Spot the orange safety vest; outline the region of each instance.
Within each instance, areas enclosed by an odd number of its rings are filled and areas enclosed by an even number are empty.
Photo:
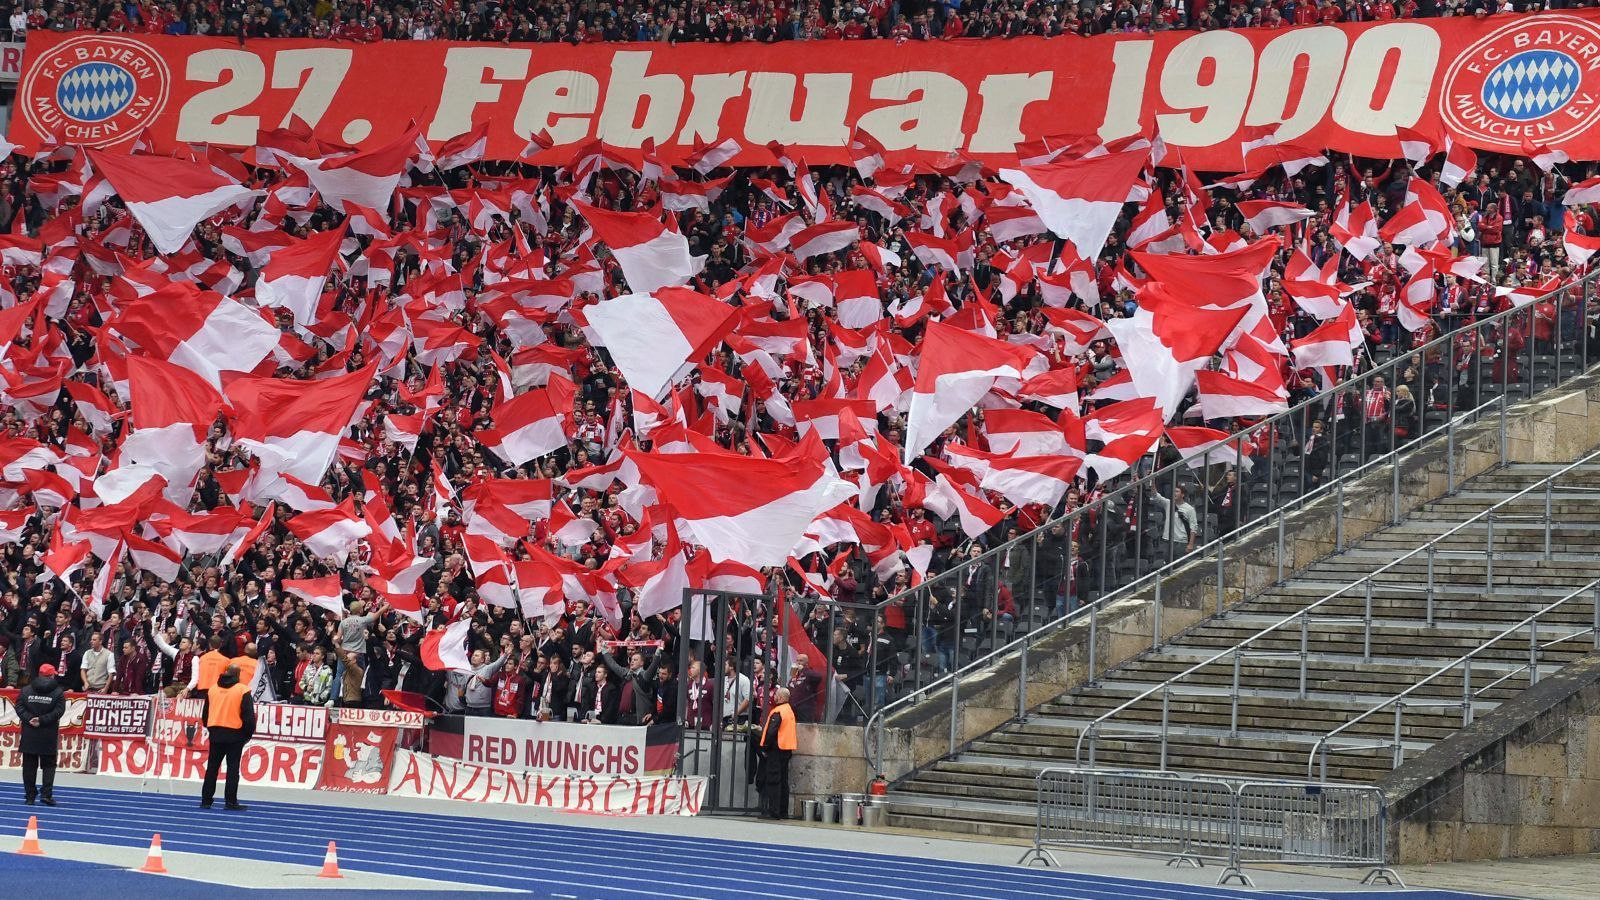
[[[248,687],[241,683],[226,687],[214,686],[208,690],[208,712],[206,724],[208,728],[225,728],[238,730],[244,727],[241,712],[243,698],[248,694]]]
[[[216,685],[218,679],[222,673],[233,660],[218,650],[211,650],[200,657],[197,663],[197,669],[198,673],[196,686],[197,690],[207,691]]]
[[[787,702],[774,708],[770,713],[765,727],[770,730],[773,718],[778,718],[778,729],[777,738],[779,750],[793,751],[797,749],[797,732],[796,728],[797,720],[792,706]]]
[[[229,660],[233,664],[239,667],[239,683],[248,688],[253,685],[260,659],[247,656],[240,656]]]

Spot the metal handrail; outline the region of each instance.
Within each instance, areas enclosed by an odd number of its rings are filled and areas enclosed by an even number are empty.
[[[1198,671],[1241,652],[1255,642],[1292,624],[1301,630],[1302,642],[1305,638],[1305,625],[1312,611],[1343,596],[1351,590],[1364,585],[1370,588],[1375,577],[1427,551],[1445,538],[1452,536],[1482,520],[1492,523],[1492,517],[1497,510],[1550,483],[1569,472],[1600,458],[1600,450],[1581,458],[1454,526],[1424,543],[1299,611],[1260,631],[1241,642],[1191,667],[1101,715],[1084,727],[1075,744],[1075,759],[1081,760],[1084,738],[1092,736],[1101,723],[1168,688]],[[1371,619],[1370,604],[1364,617],[1368,640],[1370,640]],[[1304,696],[1305,670],[1304,651],[1302,651],[1301,691]],[[1094,746],[1091,738],[1090,748],[1092,760]]]
[[[1471,703],[1477,696],[1525,670],[1529,671],[1531,680],[1538,681],[1538,654],[1537,625],[1539,619],[1560,607],[1591,593],[1595,595],[1594,618],[1592,626],[1543,645],[1547,647],[1587,632],[1592,636],[1596,649],[1600,649],[1600,579],[1596,579],[1537,611],[1427,676],[1405,690],[1386,699],[1322,736],[1311,750],[1307,767],[1308,777],[1320,765],[1320,780],[1326,781],[1327,754],[1332,740],[1353,726],[1392,706],[1396,709],[1396,741],[1400,731],[1400,717],[1410,695],[1454,669],[1464,667],[1462,700],[1443,703],[1431,701],[1409,705],[1453,706],[1461,705],[1465,725],[1471,722]],[[1471,661],[1484,651],[1505,639],[1526,631],[1530,642],[1530,659],[1528,663],[1475,692],[1471,689]],[[1387,747],[1387,743],[1379,742],[1369,749]],[[1401,751],[1396,743],[1395,753],[1397,760]]]

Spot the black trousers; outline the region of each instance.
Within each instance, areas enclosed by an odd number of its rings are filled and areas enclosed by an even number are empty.
[[[37,795],[36,785],[41,768],[43,773],[42,790],[44,798],[51,798],[57,762],[56,753],[46,754],[22,753],[23,782],[26,801],[32,801]]]
[[[765,817],[782,819],[788,816],[790,804],[789,768],[793,751],[774,750],[766,752],[761,764],[760,789],[760,796],[762,803],[762,813]]]
[[[213,740],[209,746],[209,752],[201,798],[204,803],[211,803],[214,799],[219,771],[225,760],[227,765],[227,772],[225,786],[225,803],[230,805],[237,804],[241,755],[245,745],[244,741],[220,743]]]

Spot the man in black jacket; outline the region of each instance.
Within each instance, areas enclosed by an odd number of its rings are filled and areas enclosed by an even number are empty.
[[[247,685],[240,684],[238,664],[230,664],[225,668],[214,686],[207,691],[202,716],[208,731],[209,754],[202,791],[200,808],[211,808],[216,789],[216,781],[224,760],[228,769],[225,788],[225,809],[242,811],[247,808],[238,802],[241,757],[244,747],[254,734],[256,723],[253,698]]]
[[[37,676],[19,692],[16,707],[20,723],[19,748],[22,754],[25,803],[32,805],[37,794],[36,783],[39,770],[43,768],[43,787],[41,799],[46,806],[54,806],[53,783],[55,773],[59,723],[66,710],[65,691],[58,681],[55,667],[47,663],[39,667]]]

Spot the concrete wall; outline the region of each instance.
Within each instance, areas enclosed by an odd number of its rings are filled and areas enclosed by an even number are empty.
[[[1404,765],[1382,784],[1391,812],[1390,833],[1398,862],[1408,864],[1515,857],[1568,855],[1600,852],[1600,655],[1590,655],[1516,697]]]
[[[956,744],[963,745],[1015,719],[1020,707],[1031,710],[1085,683],[1088,667],[1089,624],[1080,620],[1028,646],[1026,695],[1020,698],[1022,659],[1015,655],[961,684],[956,713]],[[1506,417],[1507,455],[1512,462],[1537,463],[1572,462],[1600,445],[1600,372],[1576,378],[1558,394],[1513,406]],[[1444,496],[1448,489],[1450,464],[1457,483],[1500,464],[1500,416],[1494,415],[1458,430],[1450,460],[1443,435],[1407,455],[1401,466],[1401,514]],[[796,759],[794,791],[805,796],[864,791],[871,775],[858,727],[804,726]],[[949,754],[952,700],[946,689],[890,717],[884,729],[884,775],[892,781]],[[1155,590],[1153,585],[1100,610],[1096,632],[1095,667],[1099,672],[1132,659],[1152,647]],[[1166,641],[1217,613],[1218,597],[1215,558],[1188,565],[1163,580],[1161,587],[1160,639]],[[1221,602],[1226,609],[1276,583],[1279,567],[1277,528],[1266,526],[1227,546]],[[1338,538],[1335,527],[1337,496],[1326,496],[1284,516],[1283,571],[1286,577],[1334,552]],[[1346,545],[1390,524],[1396,514],[1391,501],[1393,474],[1389,467],[1381,467],[1345,489],[1343,539]]]

